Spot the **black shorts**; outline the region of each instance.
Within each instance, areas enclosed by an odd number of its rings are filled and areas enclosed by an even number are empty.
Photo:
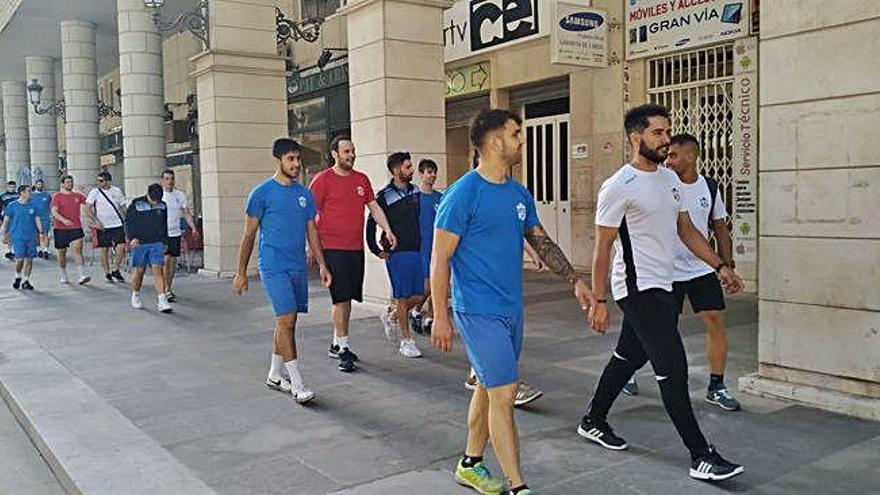
[[[341,250],[325,249],[323,253],[326,264],[332,276],[332,282],[329,289],[333,304],[354,300],[362,303],[362,292],[364,277],[364,251]]]
[[[116,227],[97,230],[97,235],[98,241],[97,246],[100,248],[114,247],[118,245],[125,245],[125,231],[123,226]]]
[[[54,244],[56,249],[67,249],[73,241],[84,238],[84,231],[80,228],[75,229],[53,229],[54,235]]]
[[[176,237],[168,237],[165,244],[165,255],[173,257],[179,257],[181,253],[181,235]]]
[[[721,310],[725,310],[725,304],[723,291],[719,280],[715,273],[710,273],[691,280],[683,282],[673,282],[673,289],[679,313],[683,311],[685,296],[689,300],[692,309],[696,314],[702,311]]]

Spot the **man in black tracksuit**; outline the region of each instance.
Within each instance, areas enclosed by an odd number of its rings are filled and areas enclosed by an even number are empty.
[[[376,224],[371,216],[366,224],[366,235],[369,248],[373,254],[385,260],[392,286],[401,337],[399,352],[403,357],[414,358],[421,357],[421,353],[411,337],[407,315],[414,306],[420,303],[424,295],[424,280],[427,275],[423,273],[420,250],[419,207],[418,189],[411,183],[415,170],[408,152],[395,152],[388,157],[387,166],[393,177],[390,183],[376,194],[377,202],[385,214],[398,242],[396,248],[391,250],[384,234],[380,240],[381,249],[376,241]],[[390,314],[386,313],[382,317],[388,337],[393,335],[393,327]]]

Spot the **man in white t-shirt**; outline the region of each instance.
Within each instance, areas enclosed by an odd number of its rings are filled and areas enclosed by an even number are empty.
[[[723,383],[727,354],[727,338],[723,315],[725,304],[722,287],[713,268],[693,254],[680,240],[675,252],[673,293],[676,297],[679,313],[683,311],[685,298],[689,299],[692,310],[700,315],[707,329],[706,349],[710,373],[706,401],[728,411],[740,410],[740,405]],[[710,228],[714,232],[719,254],[722,260],[731,267],[735,266],[732,257],[732,240],[726,223],[727,213],[721,192],[716,180],[697,174],[697,163],[700,153],[700,144],[694,136],[684,133],[672,137],[666,164],[676,173],[682,182],[681,190],[682,202],[687,207],[692,223],[708,240]],[[639,392],[634,377],[623,390],[633,395]]]
[[[181,227],[181,219],[185,219],[194,236],[199,236],[187,199],[186,195],[183,191],[174,188],[175,182],[175,175],[173,170],[167,169],[162,172],[163,200],[167,205],[168,219],[168,237],[166,246],[164,271],[165,279],[166,297],[169,302],[175,302],[176,296],[172,290],[172,283],[175,275],[176,259],[180,256],[183,231]]]
[[[660,166],[667,156],[670,143],[670,123],[668,111],[662,106],[650,104],[632,108],[625,116],[625,128],[633,153],[632,161],[622,167],[600,187],[597,205],[595,247],[592,267],[593,287],[597,304],[590,309],[590,323],[599,332],[607,331],[609,314],[605,297],[609,268],[611,272],[611,292],[624,317],[616,349],[603,372],[589,406],[577,430],[579,435],[608,449],[625,450],[627,442],[613,432],[606,419],[613,403],[635,371],[650,361],[658,382],[664,406],[691,457],[689,474],[692,478],[709,481],[720,481],[742,474],[743,467],[726,460],[706,441],[694,416],[689,395],[687,358],[678,327],[678,308],[673,292],[675,250],[680,239],[693,253],[714,268],[731,292],[740,291],[742,283],[732,268],[721,260],[692,222],[681,199],[682,184],[674,172]],[[613,245],[615,252],[612,267],[611,254]]]
[[[105,280],[109,283],[126,281],[119,270],[125,257],[125,232],[123,224],[123,217],[126,207],[126,200],[122,191],[117,187],[112,185],[112,175],[108,172],[100,172],[97,176],[97,186],[90,191],[86,200],[87,206],[86,213],[97,230],[98,246],[101,252],[101,263],[105,273]],[[112,271],[109,252],[112,247],[115,251]]]

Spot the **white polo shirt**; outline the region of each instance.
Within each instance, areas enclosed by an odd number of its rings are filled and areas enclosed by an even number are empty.
[[[708,239],[710,221],[727,218],[727,214],[720,188],[716,191],[715,203],[713,208],[708,184],[704,176],[700,175],[693,184],[681,183],[681,192],[682,202],[689,214],[693,224],[702,235]],[[711,266],[697,257],[679,238],[677,241],[673,280],[677,282],[691,280],[706,275],[715,271]]]
[[[168,237],[180,237],[183,233],[180,226],[180,222],[188,205],[186,194],[182,191],[174,188],[171,192],[163,191],[163,196],[162,200],[166,203],[167,212]]]
[[[619,300],[634,292],[655,288],[671,291],[673,278],[673,265],[677,240],[677,214],[687,210],[681,202],[681,182],[673,171],[660,167],[654,172],[642,171],[626,163],[600,187],[598,196],[596,225],[619,228],[618,236],[614,243],[615,252],[611,272],[611,288],[614,299]]]

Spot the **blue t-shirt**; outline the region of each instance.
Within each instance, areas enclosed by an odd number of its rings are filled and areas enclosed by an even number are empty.
[[[307,271],[305,249],[307,222],[315,219],[316,209],[312,194],[307,188],[296,182],[288,186],[283,185],[270,177],[251,191],[247,203],[246,212],[248,216],[258,218],[260,223],[260,232],[259,245],[260,251],[259,266],[260,272],[275,272],[288,270]]]
[[[539,223],[533,198],[526,188],[511,178],[503,184],[490,183],[473,169],[455,182],[444,194],[437,213],[435,227],[448,231],[461,237],[451,260],[453,309],[460,312],[497,315],[511,317],[522,313],[522,273],[523,239],[525,232]]]
[[[45,191],[40,192],[34,191],[31,195],[29,202],[34,204],[36,206],[39,217],[44,220],[50,218],[50,211],[51,195]],[[42,228],[49,229],[45,224]]]
[[[439,205],[443,196],[440,192],[435,191],[429,194],[421,192],[419,194],[419,202],[420,248],[420,253],[429,255],[432,249],[434,222]]]
[[[36,205],[31,202],[24,204],[17,200],[8,204],[4,211],[4,215],[10,219],[8,227],[10,236],[16,240],[35,239],[37,234],[36,217],[39,217]]]

